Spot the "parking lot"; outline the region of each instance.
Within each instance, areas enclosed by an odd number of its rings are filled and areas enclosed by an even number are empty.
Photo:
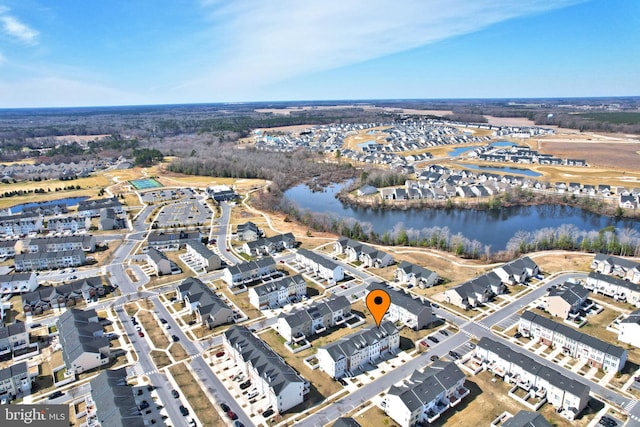
[[[195,192],[189,188],[183,189],[169,189],[149,191],[139,194],[143,202],[149,204],[159,203],[174,200],[179,200],[184,198],[188,198],[195,197]]]
[[[163,207],[156,219],[159,228],[163,228],[175,226],[196,225],[200,224],[204,225],[209,223],[212,215],[210,208],[197,200],[188,200],[190,201],[181,202],[169,205]]]

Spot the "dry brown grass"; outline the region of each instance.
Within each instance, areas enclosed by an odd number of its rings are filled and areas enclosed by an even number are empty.
[[[169,356],[167,355],[166,351],[156,350],[152,350],[150,354],[150,356],[152,360],[158,369],[161,369],[172,364],[171,360]]]
[[[188,355],[181,344],[177,343],[173,343],[169,348],[170,353],[173,357],[175,361],[180,361],[185,359],[188,358]]]
[[[543,272],[548,273],[552,273],[566,271],[590,271],[590,264],[593,259],[593,254],[585,254],[565,252],[559,253],[554,251],[553,253],[548,253],[542,252],[529,255],[538,265]]]
[[[142,325],[147,335],[151,340],[156,348],[161,349],[166,349],[169,345],[169,341],[156,320],[154,316],[150,313],[146,311],[141,311],[138,316],[138,320]]]
[[[225,424],[218,414],[214,406],[193,376],[184,364],[180,363],[169,368],[171,374],[178,385],[184,397],[192,407],[203,426],[219,426]]]

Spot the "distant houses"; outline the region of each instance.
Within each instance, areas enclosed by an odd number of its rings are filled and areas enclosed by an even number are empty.
[[[322,255],[306,249],[301,248],[296,251],[296,262],[308,273],[314,274],[322,279],[327,280],[331,285],[344,280],[344,268],[333,260],[329,259]]]
[[[361,262],[364,266],[370,267],[381,268],[391,265],[394,261],[393,257],[389,254],[385,252],[355,240],[344,237],[340,237],[334,244],[333,252],[336,254],[344,254],[349,262],[357,261]]]
[[[437,273],[418,265],[410,263],[406,261],[401,261],[397,268],[395,275],[396,280],[402,284],[408,284],[422,288],[427,288],[437,284],[440,279]]]
[[[260,238],[256,240],[245,242],[241,248],[244,253],[250,256],[270,255],[286,249],[291,249],[295,247],[296,241],[292,233],[286,233],[266,238]]]
[[[640,284],[640,263],[620,257],[599,253],[595,255],[590,267],[598,273],[617,276],[636,284]]]
[[[37,290],[22,295],[22,304],[25,315],[39,315],[53,308],[71,307],[83,301],[88,302],[105,294],[105,288],[103,285],[101,277],[88,277],[90,278],[81,279],[65,284],[57,286],[42,286]]]
[[[80,217],[87,217],[91,218],[95,217],[99,217],[102,209],[111,208],[115,214],[120,215],[124,213],[122,205],[118,199],[114,197],[102,199],[88,200],[79,202],[77,212]]]

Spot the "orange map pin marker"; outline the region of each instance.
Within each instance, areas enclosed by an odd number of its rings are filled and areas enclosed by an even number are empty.
[[[374,289],[367,295],[366,300],[366,304],[369,310],[373,316],[379,328],[382,320],[389,308],[391,303],[389,294],[385,291],[380,289]]]

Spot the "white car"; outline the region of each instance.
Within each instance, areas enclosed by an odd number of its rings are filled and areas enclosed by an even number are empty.
[[[248,399],[252,399],[257,396],[259,395],[257,394],[259,394],[257,390],[254,390],[250,392],[249,393],[247,397]]]

